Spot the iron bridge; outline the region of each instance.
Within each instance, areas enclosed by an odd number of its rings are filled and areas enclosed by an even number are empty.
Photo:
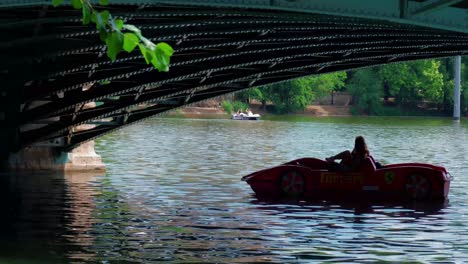
[[[106,7],[113,15],[139,27],[155,43],[162,41],[169,43],[175,50],[169,73],[157,72],[152,66],[146,64],[139,53],[121,54],[113,64],[107,57],[105,49],[93,27],[81,25],[81,13],[66,5],[54,9],[49,1],[21,0],[1,0],[0,5],[1,52],[0,73],[2,84],[0,88],[0,147],[3,153],[14,152],[31,145],[46,145],[68,150],[112,131],[164,112],[222,95],[250,88],[310,75],[413,60],[466,55],[468,51],[468,1],[440,0],[383,0],[375,1],[353,0],[225,0],[160,1],[156,0],[110,0],[111,5]]]

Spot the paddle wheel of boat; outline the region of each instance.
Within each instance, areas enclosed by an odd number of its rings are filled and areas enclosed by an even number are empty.
[[[299,171],[293,170],[289,170],[282,174],[280,178],[280,185],[283,192],[288,196],[297,196],[301,195],[304,191],[304,175]]]
[[[419,174],[415,174],[408,176],[406,180],[406,186],[405,184],[407,194],[412,198],[415,199],[424,199],[428,197],[429,197],[431,190],[431,185],[430,181],[426,176]]]

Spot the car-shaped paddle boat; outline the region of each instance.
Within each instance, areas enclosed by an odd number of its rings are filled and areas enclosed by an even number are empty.
[[[372,157],[367,157],[358,170],[350,172],[339,172],[330,170],[330,164],[324,160],[313,158],[305,158],[294,160],[278,166],[258,171],[243,177],[242,180],[248,182],[258,198],[295,198],[307,200],[322,199],[372,199],[389,201],[390,200],[443,200],[447,198],[452,177],[444,167],[421,163],[408,163],[394,164],[376,167],[376,163]]]

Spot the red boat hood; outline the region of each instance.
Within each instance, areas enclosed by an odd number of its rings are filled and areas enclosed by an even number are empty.
[[[393,164],[387,165],[386,164],[384,168],[401,167],[422,167],[430,169],[432,169],[446,173],[447,173],[447,171],[444,167],[430,164],[424,163],[399,163],[397,164]]]

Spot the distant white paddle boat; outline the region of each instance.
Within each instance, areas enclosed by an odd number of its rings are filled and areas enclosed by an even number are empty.
[[[252,112],[248,112],[247,114],[245,113],[238,113],[232,114],[232,119],[235,120],[259,120],[261,116],[258,114],[252,114]]]

